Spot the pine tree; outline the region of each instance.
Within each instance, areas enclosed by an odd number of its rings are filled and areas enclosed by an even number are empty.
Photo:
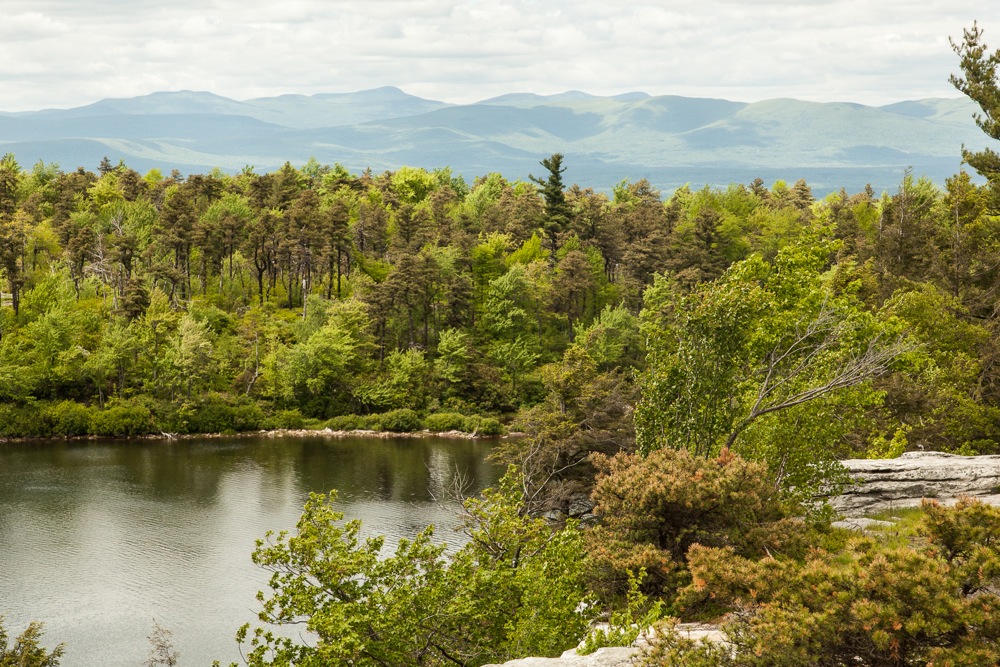
[[[542,228],[552,254],[552,260],[555,261],[555,252],[558,248],[558,235],[569,226],[572,211],[566,200],[562,175],[566,168],[562,166],[563,154],[556,153],[539,163],[549,171],[548,177],[544,179],[530,175],[529,178],[539,186],[539,191],[545,201]]]

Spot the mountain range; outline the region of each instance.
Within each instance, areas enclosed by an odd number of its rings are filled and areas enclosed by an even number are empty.
[[[287,161],[298,167],[312,157],[325,164],[338,163],[355,172],[392,170],[404,165],[429,168],[449,167],[469,180],[494,171],[516,180],[544,172],[538,161],[556,152],[565,154],[566,182],[605,191],[621,181],[645,178],[667,193],[686,183],[694,187],[748,183],[758,176],[766,181],[806,179],[817,195],[844,187],[853,193],[870,184],[878,191],[897,189],[907,168],[940,184],[960,169],[961,146],[978,149],[988,142],[972,118],[977,107],[966,98],[913,100],[878,107],[849,103],[818,103],[782,98],[752,103],[638,93],[601,97],[573,91],[556,95],[510,94],[471,104],[456,105],[415,97],[393,87],[350,93],[280,96],[239,101],[206,92],[161,92],[135,98],[107,99],[83,107],[0,114],[0,153],[13,153],[24,167],[43,159],[69,171],[81,166],[94,171],[104,155],[142,172],[155,168],[200,174],[216,168],[232,173],[251,165],[258,173],[275,169]]]

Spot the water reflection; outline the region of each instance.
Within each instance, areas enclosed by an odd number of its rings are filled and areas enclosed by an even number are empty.
[[[53,443],[0,446],[0,611],[9,630],[20,632],[30,619],[45,621],[47,640],[67,642],[63,667],[138,666],[146,658],[153,619],[172,630],[182,665],[209,665],[214,658],[227,662],[238,658],[232,634],[239,625],[254,618],[255,592],[265,586],[267,577],[249,562],[255,540],[269,530],[291,529],[309,492],[339,491],[341,510],[349,517],[363,520],[365,534],[383,533],[391,544],[431,523],[438,525],[437,538],[457,544],[461,537],[452,531],[457,508],[446,494],[458,471],[476,491],[495,482],[499,471],[484,461],[486,445],[462,440],[408,440],[296,438],[122,443]]]

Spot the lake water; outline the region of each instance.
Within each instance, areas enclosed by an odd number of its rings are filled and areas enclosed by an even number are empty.
[[[389,545],[434,523],[438,540],[460,545],[462,535],[451,530],[456,525],[457,505],[448,493],[457,473],[465,477],[471,494],[496,482],[498,468],[484,461],[489,445],[460,439],[335,439],[309,438],[243,438],[169,441],[0,444],[0,614],[11,637],[20,633],[31,619],[45,622],[44,644],[66,643],[62,667],[138,667],[147,659],[154,620],[172,632],[181,667],[240,661],[234,634],[240,624],[256,621],[256,591],[265,589],[268,575],[249,560],[255,541],[269,530],[293,529],[308,494],[337,488],[339,509],[349,518],[362,519],[364,535],[385,534]]]

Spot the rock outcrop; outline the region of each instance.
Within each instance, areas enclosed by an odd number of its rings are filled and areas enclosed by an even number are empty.
[[[976,497],[988,503],[1000,505],[1000,456],[964,456],[934,452],[908,452],[895,459],[855,459],[842,461],[856,483],[841,495],[831,498],[830,504],[842,515],[855,517],[896,508],[918,506],[923,498],[932,498],[945,503],[952,503],[960,496]]]
[[[640,638],[633,647],[611,647],[599,649],[590,655],[578,655],[575,649],[570,649],[557,658],[542,658],[532,657],[519,659],[500,664],[487,665],[483,667],[634,667],[635,663],[633,659],[640,655],[643,649],[648,646],[644,638]],[[683,623],[677,625],[676,630],[681,635],[693,640],[705,639],[710,641],[721,642],[725,640],[717,625],[696,623]]]

